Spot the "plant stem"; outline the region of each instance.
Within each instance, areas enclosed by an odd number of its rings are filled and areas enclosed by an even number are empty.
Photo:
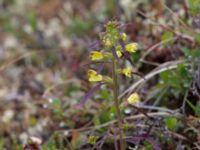
[[[116,110],[117,119],[119,130],[120,146],[120,150],[125,150],[124,146],[123,135],[123,121],[121,115],[119,104],[118,94],[119,96],[118,89],[118,84],[116,70],[117,69],[116,66],[116,62],[115,58],[112,58],[112,70],[113,86],[113,90],[114,102]]]

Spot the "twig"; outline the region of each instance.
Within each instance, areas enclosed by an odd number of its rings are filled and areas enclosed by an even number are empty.
[[[184,113],[185,115],[185,108],[187,99],[189,92],[190,89],[188,89],[185,94],[183,100],[182,106],[181,107],[183,115]],[[191,83],[190,84],[191,86]]]
[[[64,130],[59,131],[61,132],[65,132],[69,133],[72,132],[85,132],[91,130],[96,130],[107,127],[113,124],[117,123],[117,120],[114,120],[107,122],[103,124],[96,126],[89,127],[85,128],[74,129]],[[163,117],[167,116],[171,116],[173,115],[172,114],[165,112],[156,112],[152,113],[147,113],[148,116],[153,117],[157,117],[161,116]],[[137,115],[129,116],[124,118],[125,121],[135,120],[137,119],[141,119],[147,117],[143,114],[139,114]],[[181,118],[182,117],[181,114],[177,113],[175,114],[173,114],[174,118],[175,117]]]
[[[23,59],[27,57],[29,57],[34,54],[37,53],[35,54],[48,52],[47,50],[40,49],[36,51],[32,50],[31,52],[28,52],[19,56],[16,56],[16,58],[14,58],[10,61],[6,62],[2,65],[0,67],[0,72],[4,71],[6,68],[10,66]],[[52,50],[54,49],[50,49],[48,50]],[[57,50],[56,48],[55,50]]]
[[[156,111],[166,112],[172,114],[176,113],[180,110],[179,109],[175,110],[171,110],[166,108],[153,106],[145,105],[138,105],[140,106],[136,106],[139,108],[153,110],[158,110]]]
[[[189,140],[184,136],[174,132],[168,130],[167,132],[173,136],[182,140],[192,142]]]
[[[27,53],[26,53],[22,55],[18,56],[9,62],[7,62],[0,66],[0,72],[4,70],[11,65],[19,61],[20,60],[30,56],[36,52],[29,52]]]
[[[156,66],[156,67],[160,65],[160,64],[155,62],[149,61],[142,59],[144,60],[138,60],[141,62],[149,65]]]

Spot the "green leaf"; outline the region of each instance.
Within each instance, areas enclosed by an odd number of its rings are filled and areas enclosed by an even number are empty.
[[[53,105],[58,107],[59,105],[60,107],[61,103],[60,99],[56,98],[54,99],[53,99],[52,103]]]
[[[200,43],[200,33],[199,33],[195,35],[195,41],[199,43]]]
[[[199,118],[200,116],[200,105],[197,105],[195,109],[195,113]]]
[[[98,138],[99,137],[95,136],[91,135],[93,136],[89,136],[87,143],[88,141],[88,143],[93,145],[97,143],[96,142]]]
[[[169,81],[168,80],[170,75],[169,72],[165,71],[167,72],[161,72],[160,74],[160,78],[165,82]]]
[[[110,101],[111,100],[110,91],[109,91],[105,89],[104,89],[99,92],[99,93],[102,99],[108,101]]]
[[[191,52],[193,53],[191,54],[193,59],[199,58],[200,56],[200,50],[199,49],[195,49]]]
[[[187,57],[191,56],[191,50],[189,48],[185,47],[184,46],[181,50],[186,57]]]
[[[0,149],[3,149],[5,142],[4,140],[6,139],[0,138]]]
[[[186,101],[188,104],[193,110],[198,117],[200,117],[200,105],[194,106],[196,105],[194,105],[188,100]]]
[[[101,124],[100,120],[98,115],[94,117],[93,120],[94,125],[98,126],[99,125]]]
[[[55,100],[54,98],[52,102],[53,110],[53,111],[55,115],[55,117],[61,118],[64,114],[62,107],[61,100],[57,98],[55,98]]]
[[[180,77],[187,77],[188,75],[188,71],[185,65],[186,64],[178,64],[178,67],[177,68],[180,75]]]
[[[146,145],[141,149],[144,150],[153,150],[153,148],[151,144],[147,141],[144,141],[144,145]]]
[[[172,38],[173,37],[173,33],[171,32],[166,31],[166,32],[163,33],[162,38],[161,36],[162,41],[165,41]],[[170,43],[169,41],[168,43]]]
[[[188,0],[189,8],[190,11],[192,15],[194,15],[198,13],[200,9],[199,2],[200,4],[200,0]]]
[[[37,26],[37,20],[35,12],[31,11],[33,12],[28,13],[27,17],[27,21],[28,21],[33,30],[36,30]]]
[[[178,121],[175,117],[167,117],[166,119],[165,117],[164,123],[165,121],[165,125],[166,125],[168,129],[175,131],[177,129]]]

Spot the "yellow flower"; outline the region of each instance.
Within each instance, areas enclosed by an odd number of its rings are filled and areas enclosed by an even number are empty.
[[[94,61],[96,60],[100,60],[103,59],[103,54],[101,52],[97,51],[92,51],[90,54],[90,59]]]
[[[140,101],[139,95],[136,93],[134,93],[130,95],[127,100],[129,104],[133,104],[132,105],[139,103]]]
[[[116,48],[116,53],[119,58],[122,56],[122,51],[121,53],[122,50],[121,45],[117,45]]]
[[[116,51],[122,51],[122,49],[121,45],[117,45],[116,47]]]
[[[113,45],[112,41],[108,38],[104,38],[103,40],[103,44],[107,47],[111,47]]]
[[[121,73],[130,78],[131,78],[132,72],[132,68],[131,67],[127,67],[127,68],[122,69]]]
[[[122,55],[121,51],[117,50],[116,49],[116,53],[119,58],[122,56]]]
[[[101,81],[103,80],[103,76],[97,73],[95,70],[89,69],[88,72],[88,81],[92,82],[96,82]]]
[[[96,142],[98,138],[97,136],[89,136],[88,140],[87,141],[88,143],[94,145]]]
[[[128,44],[125,46],[126,50],[127,51],[132,53],[136,52],[136,51],[138,48],[138,44],[136,43],[131,43],[129,44]]]
[[[124,33],[121,34],[121,39],[124,41],[126,41],[127,37],[128,36]]]

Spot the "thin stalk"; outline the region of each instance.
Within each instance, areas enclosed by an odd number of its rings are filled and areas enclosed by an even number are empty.
[[[116,110],[117,119],[119,130],[120,146],[120,150],[125,150],[125,148],[123,138],[123,121],[121,115],[119,102],[118,95],[119,97],[118,88],[118,84],[116,70],[117,69],[116,66],[116,61],[114,57],[112,60],[112,70],[113,86],[113,90],[114,102]]]

